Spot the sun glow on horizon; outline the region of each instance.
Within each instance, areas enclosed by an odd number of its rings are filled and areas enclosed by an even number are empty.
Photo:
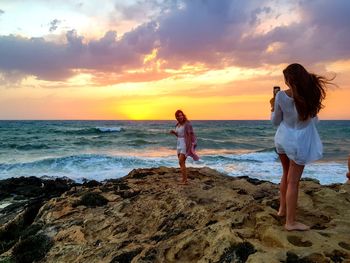
[[[131,0],[95,1],[20,1],[2,0],[0,10],[0,119],[113,119],[146,120],[173,119],[174,111],[180,108],[192,119],[269,119],[272,87],[277,85],[286,90],[282,72],[288,63],[299,62],[311,72],[328,77],[336,76],[334,82],[337,86],[329,88],[320,117],[326,119],[350,119],[348,100],[350,96],[350,54],[346,44],[346,34],[349,30],[347,4],[343,1],[278,1],[274,0],[252,1],[182,1],[174,3],[168,0],[146,1]]]
[[[27,78],[23,82],[27,88],[5,90],[2,94],[7,101],[13,101],[15,93],[19,101],[21,97],[26,99],[31,106],[30,110],[17,103],[11,104],[6,103],[2,104],[9,109],[16,107],[17,114],[13,118],[18,119],[22,111],[27,113],[22,116],[27,116],[32,111],[34,112],[39,109],[45,109],[47,115],[58,116],[59,119],[83,119],[89,112],[95,112],[89,119],[161,120],[172,119],[176,109],[182,109],[193,119],[269,119],[269,102],[272,84],[280,84],[283,88],[283,79],[280,72],[286,65],[245,70],[242,68],[234,67],[218,70],[210,70],[198,74],[198,68],[191,74],[191,67],[186,67],[183,75],[179,72],[178,78],[170,78],[149,82],[123,83],[105,86],[95,86],[92,73],[81,73],[71,78],[66,83],[56,82],[38,81],[35,77]],[[345,102],[341,102],[349,92],[343,89],[337,90],[328,96],[325,110],[321,111],[321,118],[333,119],[336,115],[335,110],[341,110]],[[332,70],[338,67],[346,68],[347,62],[340,62],[331,65]],[[60,107],[64,104],[68,105],[64,110]],[[346,113],[340,118],[348,118]],[[80,93],[83,85],[84,93]],[[56,88],[63,85],[61,89]]]

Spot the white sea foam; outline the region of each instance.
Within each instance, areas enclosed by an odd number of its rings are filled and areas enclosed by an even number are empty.
[[[282,167],[278,158],[278,155],[274,152],[254,152],[254,153],[234,155],[234,154],[223,155],[224,158],[216,158],[213,156],[202,156],[201,162],[197,162],[194,166],[207,166],[229,175],[232,176],[247,176],[263,180],[270,181],[274,183],[279,183],[282,173]],[[303,174],[303,178],[307,177],[319,180],[321,184],[342,183],[346,181],[345,175],[347,171],[346,163],[328,162],[316,162],[306,166]]]
[[[176,155],[159,156],[145,155],[140,156],[122,155],[83,154],[79,155],[66,156],[25,163],[9,164],[0,164],[0,178],[4,178],[24,176],[37,176],[68,177],[74,180],[80,181],[84,178],[88,179],[92,179],[100,181],[111,178],[118,178],[126,175],[132,170],[136,168],[147,168],[163,166],[172,167],[178,167],[178,161]],[[241,154],[202,155],[200,161],[195,162],[190,158],[187,159],[187,167],[210,167],[231,176],[247,176],[270,181],[274,183],[279,183],[282,172],[282,167],[275,152],[254,152]],[[347,169],[345,163],[327,162],[318,162],[306,166],[302,177],[309,177],[319,180],[321,184],[342,183],[345,181],[345,176]]]
[[[44,122],[0,121],[0,179],[11,177],[26,176],[38,176],[61,177],[66,176],[76,180],[84,178],[102,180],[109,178],[116,178],[126,175],[134,168],[145,168],[162,166],[175,167],[179,166],[176,154],[176,138],[168,133],[176,124],[172,121],[135,122],[131,121],[52,121]],[[282,169],[277,155],[273,149],[273,138],[275,130],[269,121],[203,121],[197,122],[193,121],[193,125],[198,137],[198,153],[202,159],[198,162],[193,162],[191,158],[187,159],[187,166],[198,167],[207,166],[233,176],[249,176],[274,182],[279,182]],[[306,166],[303,176],[318,179],[323,184],[344,182],[347,169],[347,157],[349,149],[349,121],[332,121],[330,122],[321,122],[319,126],[322,139],[324,143],[324,159],[320,162],[314,163]]]
[[[0,209],[2,209],[12,204],[10,203],[12,202],[3,202],[5,203],[0,203]]]
[[[119,132],[123,130],[123,128],[121,127],[96,127],[96,129],[102,132]]]
[[[235,160],[240,161],[245,161],[262,162],[272,162],[276,161],[277,157],[277,154],[274,152],[250,152],[252,153],[248,153],[237,155],[229,155],[229,157]]]

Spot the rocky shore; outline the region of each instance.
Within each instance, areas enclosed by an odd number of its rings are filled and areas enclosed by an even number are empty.
[[[208,168],[188,168],[190,183],[186,186],[176,184],[180,177],[180,169],[160,167],[159,168],[134,170],[121,179],[109,180],[101,183],[93,181],[80,184],[65,179],[44,180],[33,177],[31,179],[35,187],[30,187],[18,179],[8,179],[0,182],[0,262],[182,262],[322,262],[350,262],[350,184],[339,184],[324,186],[313,180],[305,180],[301,182],[298,215],[299,220],[311,226],[311,230],[306,232],[284,231],[284,219],[277,216],[278,200],[278,185],[246,177],[236,178],[226,176]],[[31,188],[30,194],[18,190]],[[15,180],[22,186],[17,188]]]

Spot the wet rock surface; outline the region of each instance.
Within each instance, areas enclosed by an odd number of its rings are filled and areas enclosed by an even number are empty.
[[[188,168],[190,182],[188,186],[177,185],[181,177],[179,169],[160,167],[151,169],[136,169],[123,178],[70,187],[62,194],[42,203],[37,212],[28,213],[29,220],[21,235],[29,239],[28,244],[36,237],[43,242],[41,246],[46,255],[38,252],[41,262],[209,262],[350,262],[350,185],[320,186],[317,181],[307,180],[301,182],[298,215],[299,220],[311,226],[311,230],[306,232],[284,231],[284,218],[277,217],[278,199],[278,185],[256,179],[228,177],[208,168]],[[16,241],[3,251],[2,258],[10,258],[14,247],[20,247]],[[2,229],[12,223],[13,219],[3,225]]]

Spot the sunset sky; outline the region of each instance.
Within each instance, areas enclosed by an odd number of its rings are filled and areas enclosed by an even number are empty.
[[[0,119],[82,119],[143,120],[174,119],[174,112],[178,109],[183,109],[190,119],[270,119],[270,100],[273,86],[278,85],[285,89],[282,71],[289,63],[297,62],[303,64],[309,71],[330,77],[336,75],[335,86],[329,88],[324,108],[320,114],[320,119],[350,119],[350,1],[346,0],[178,0],[88,0],[39,0],[35,1],[9,0],[0,0]]]

